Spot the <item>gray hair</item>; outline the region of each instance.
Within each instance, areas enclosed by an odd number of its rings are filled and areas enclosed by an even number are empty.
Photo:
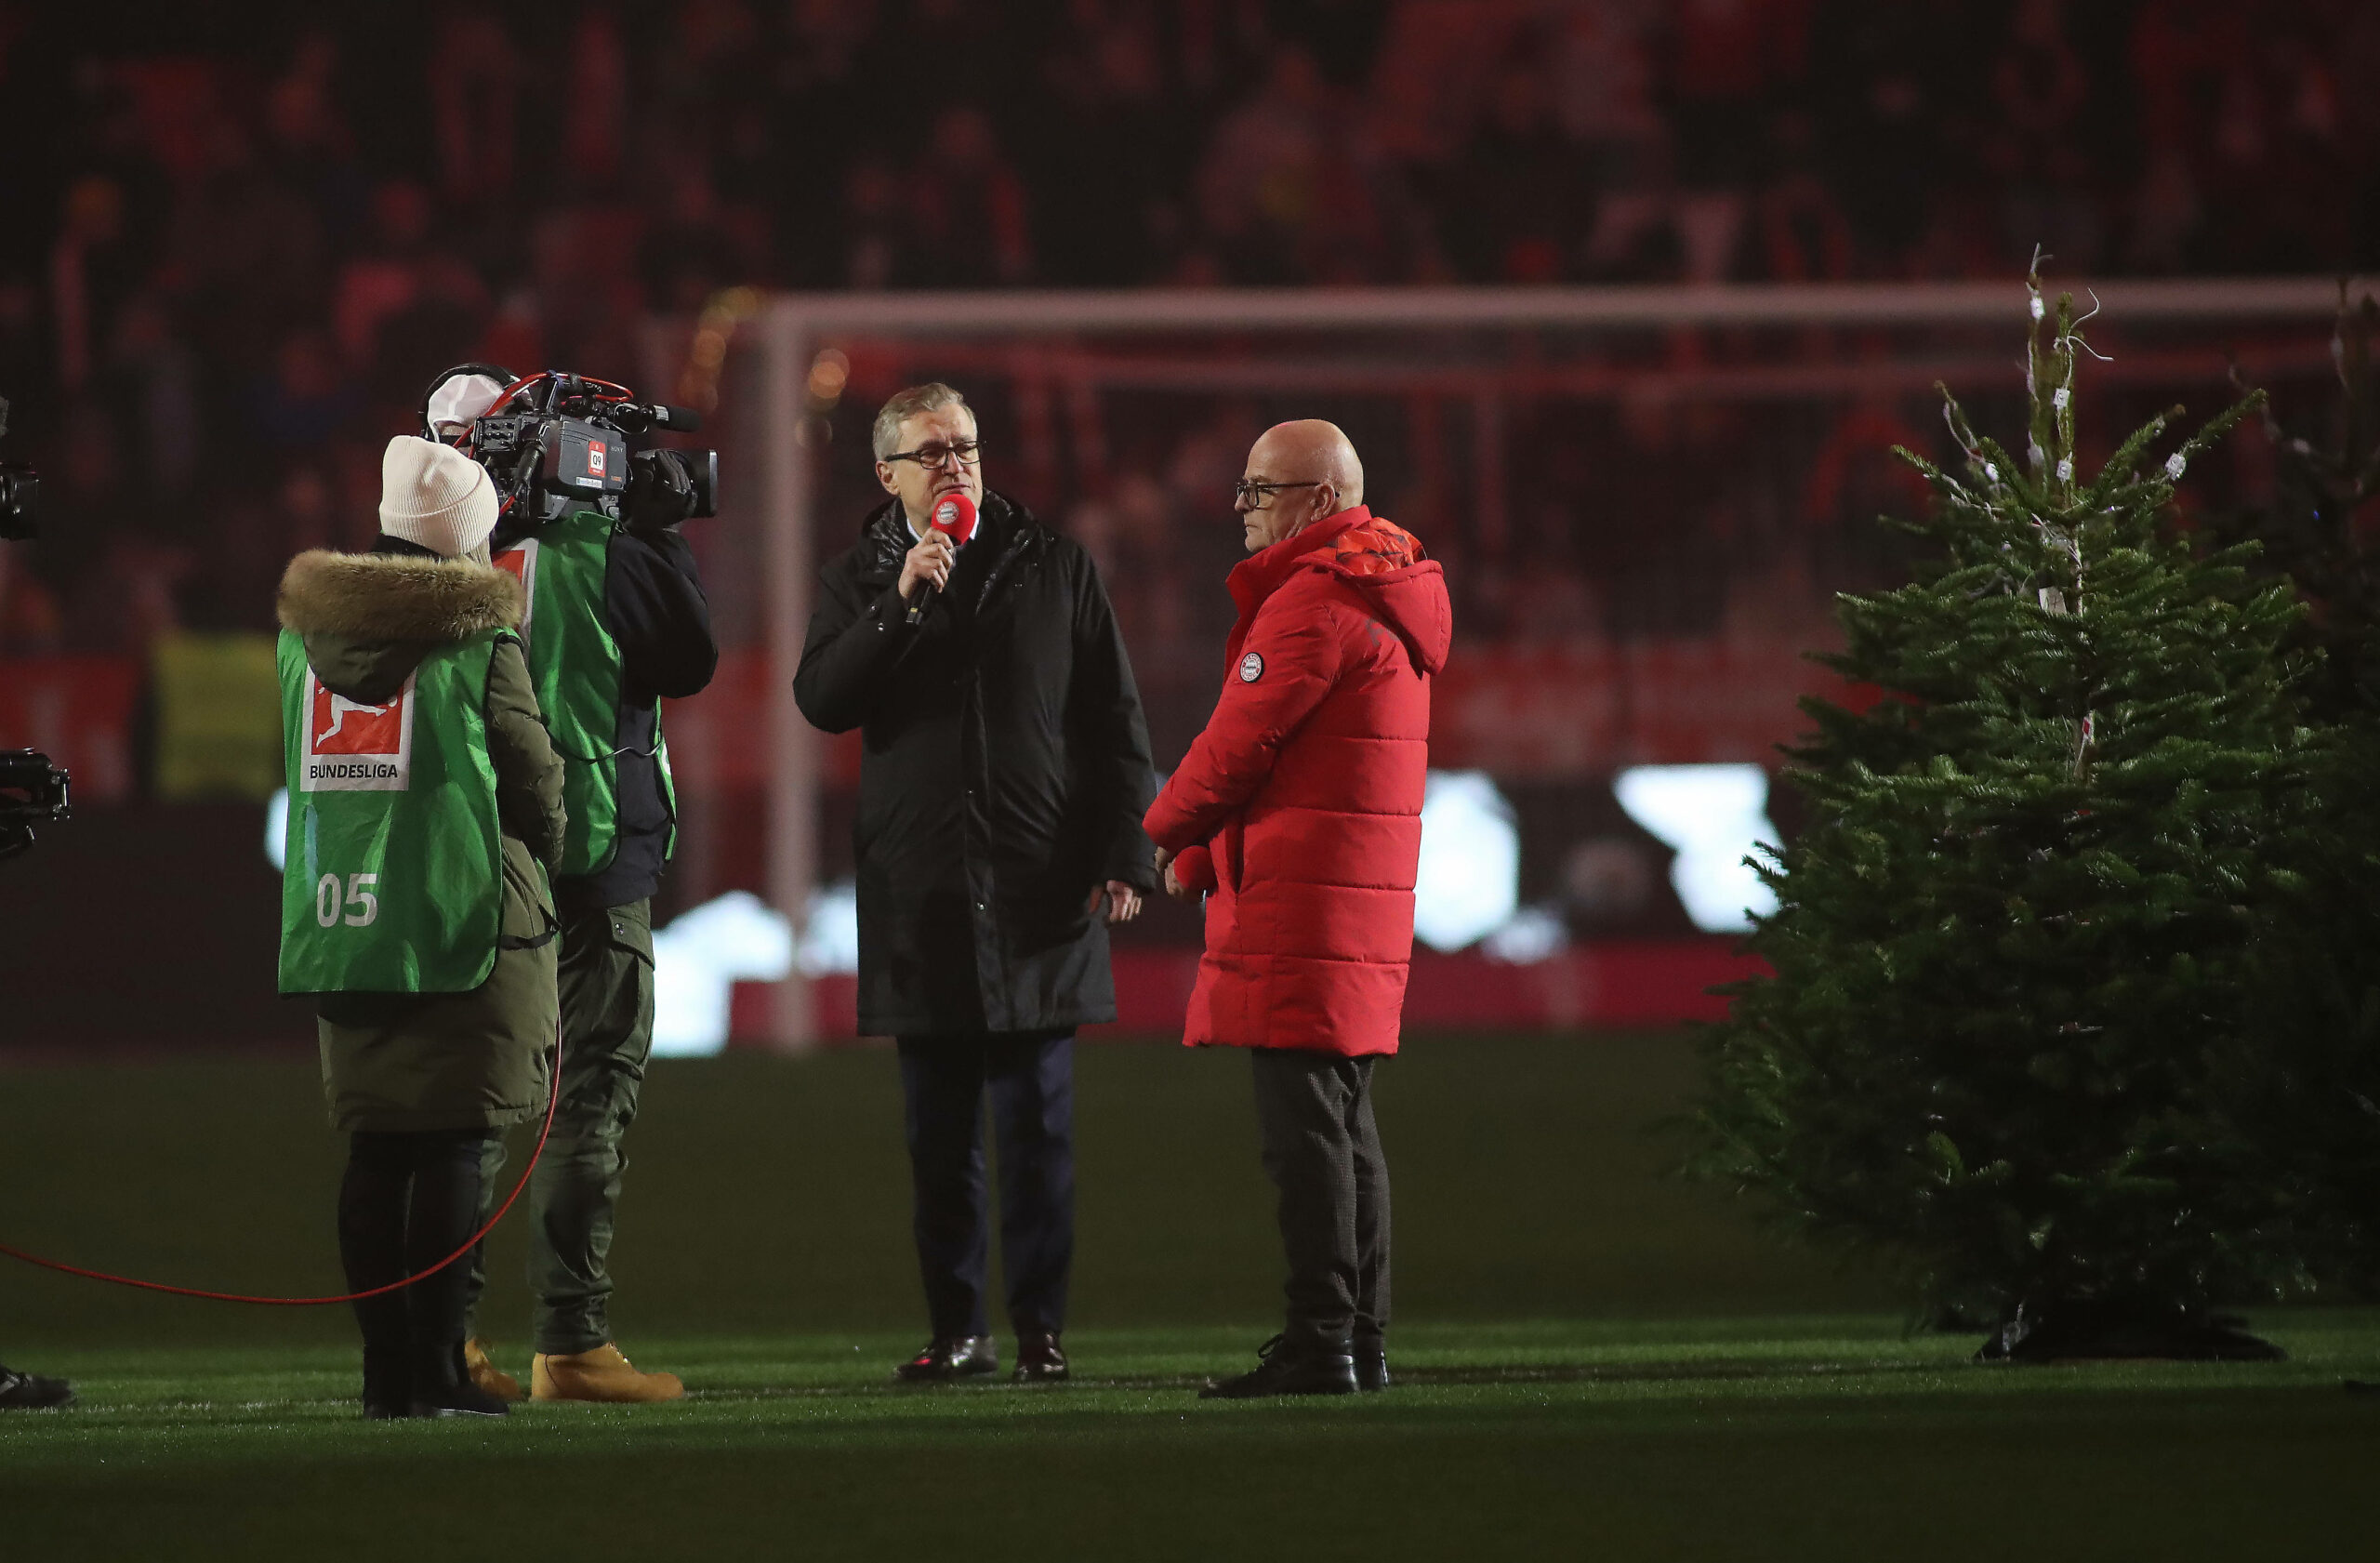
[[[961,392],[943,382],[931,382],[899,391],[885,403],[875,418],[872,433],[872,448],[875,458],[880,461],[896,451],[903,424],[917,415],[948,406],[967,406]]]

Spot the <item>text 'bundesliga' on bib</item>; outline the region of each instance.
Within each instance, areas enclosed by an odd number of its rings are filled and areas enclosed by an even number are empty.
[[[410,675],[397,696],[384,705],[365,705],[333,693],[309,673],[307,690],[308,726],[299,775],[301,791],[362,790],[404,791],[410,788],[412,737],[416,679]]]

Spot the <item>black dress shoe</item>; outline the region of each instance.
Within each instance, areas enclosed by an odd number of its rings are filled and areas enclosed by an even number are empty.
[[[1344,1395],[1357,1392],[1355,1360],[1346,1341],[1325,1344],[1289,1344],[1278,1334],[1259,1348],[1260,1365],[1250,1372],[1218,1383],[1210,1382],[1199,1391],[1201,1398],[1236,1398],[1297,1395]]]
[[[507,1417],[511,1410],[507,1402],[468,1382],[460,1382],[415,1397],[410,1405],[410,1415],[416,1418]]]
[[[935,1337],[913,1358],[896,1367],[896,1378],[903,1381],[934,1383],[996,1374],[998,1365],[993,1340],[987,1336]]]
[[[74,1401],[73,1386],[67,1381],[18,1371],[0,1365],[0,1409],[46,1410],[66,1407]]]
[[[1064,1381],[1070,1376],[1070,1367],[1055,1332],[1019,1335],[1017,1363],[1012,1375],[1019,1383]]]
[[[1392,1382],[1388,1369],[1383,1342],[1357,1343],[1353,1353],[1355,1376],[1358,1389],[1367,1393],[1382,1391],[1390,1387]]]

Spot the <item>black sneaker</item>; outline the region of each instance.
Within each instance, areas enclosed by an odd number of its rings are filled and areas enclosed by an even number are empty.
[[[998,1365],[993,1340],[987,1336],[936,1337],[910,1359],[895,1367],[896,1379],[907,1382],[940,1383],[997,1373]]]
[[[68,1381],[20,1372],[0,1365],[0,1409],[43,1410],[61,1408],[73,1404],[73,1389]]]
[[[1019,1383],[1042,1383],[1065,1381],[1070,1375],[1070,1366],[1061,1346],[1058,1335],[1051,1331],[1019,1335],[1017,1345],[1017,1362],[1012,1376]]]
[[[1353,1351],[1345,1341],[1326,1344],[1289,1345],[1283,1335],[1276,1335],[1259,1348],[1260,1365],[1251,1371],[1220,1383],[1210,1382],[1199,1391],[1201,1398],[1237,1398],[1296,1395],[1343,1395],[1358,1391]]]
[[[1387,1364],[1383,1342],[1373,1341],[1356,1344],[1353,1353],[1355,1376],[1359,1391],[1368,1393],[1383,1391],[1390,1387],[1392,1382]]]

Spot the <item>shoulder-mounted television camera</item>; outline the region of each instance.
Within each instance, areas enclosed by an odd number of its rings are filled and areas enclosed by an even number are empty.
[[[615,383],[565,372],[546,371],[517,378],[495,365],[468,364],[447,371],[434,382],[422,410],[423,434],[460,447],[486,469],[499,497],[506,525],[532,527],[580,508],[619,515],[625,497],[632,523],[645,493],[654,494],[665,523],[717,514],[718,452],[688,452],[657,448],[630,451],[631,438],[658,430],[694,431],[700,417],[686,409],[636,400],[632,391]],[[501,387],[491,403],[472,413],[469,400],[443,409],[442,390],[461,377],[475,377]],[[442,411],[471,414],[448,419]]]
[[[35,827],[70,818],[69,772],[51,763],[46,754],[29,749],[0,750],[0,859],[9,858],[28,849],[35,840]]]
[[[0,539],[23,540],[37,536],[38,475],[30,465],[19,462],[0,462]],[[6,398],[0,398],[0,436],[5,436],[7,428],[9,404]]]

